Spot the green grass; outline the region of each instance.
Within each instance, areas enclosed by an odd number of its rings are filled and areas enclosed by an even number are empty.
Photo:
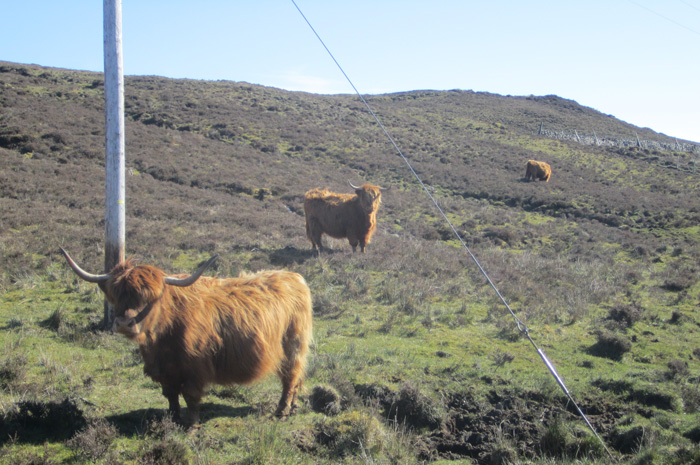
[[[167,405],[158,385],[145,376],[136,346],[99,327],[104,299],[95,286],[75,279],[57,249],[64,246],[85,269],[99,273],[103,260],[101,75],[7,64],[0,67],[1,90],[6,117],[0,119],[0,445],[0,462],[14,464],[146,463],[239,464],[288,463],[500,463],[567,464],[612,463],[574,411],[533,348],[421,190],[352,96],[316,96],[229,82],[200,82],[135,76],[127,79],[128,178],[127,254],[172,273],[188,273],[215,253],[220,258],[207,275],[227,276],[268,268],[286,268],[303,274],[314,297],[314,338],[302,408],[285,423],[270,419],[281,390],[275,377],[248,387],[214,387],[204,401],[201,428],[184,431],[164,418]],[[698,328],[700,238],[697,175],[674,165],[678,154],[640,149],[608,149],[536,137],[542,118],[569,129],[584,119],[596,133],[623,136],[639,129],[557,97],[507,97],[471,92],[412,92],[371,98],[383,120],[448,216],[538,345],[547,355],[620,464],[698,463],[697,424],[700,410]],[[364,255],[351,253],[346,240],[327,240],[333,252],[317,257],[304,236],[303,193],[314,186],[349,192],[348,181],[392,185],[383,197],[378,230]],[[523,182],[524,164],[530,158],[547,160],[555,169],[550,183]],[[339,411],[315,412],[311,396],[317,387],[337,394]],[[641,129],[642,137],[667,141],[666,137]],[[69,419],[55,433],[55,418]]]
[[[394,429],[382,412],[365,405],[357,392],[357,386],[376,385],[396,395],[408,386],[427,397],[443,420],[450,414],[449,398],[466,394],[472,403],[490,405],[494,396],[513,399],[512,412],[527,412],[534,408],[557,408],[563,414],[566,401],[528,342],[514,331],[512,320],[467,265],[461,279],[471,283],[465,294],[445,291],[440,285],[440,266],[427,267],[419,261],[388,279],[386,271],[363,272],[371,262],[366,257],[332,255],[295,266],[311,284],[314,296],[327,296],[317,310],[307,392],[315,385],[332,385],[349,400],[345,415],[337,420],[312,412],[307,405],[288,423],[269,419],[280,390],[274,377],[254,386],[236,389],[235,395],[217,395],[218,388],[204,400],[203,426],[195,432],[173,431],[167,450],[179,451],[192,463],[334,463],[340,456],[351,463],[369,460],[391,463],[395,455],[410,463],[420,455],[411,445],[429,429]],[[120,337],[95,329],[101,315],[102,297],[91,285],[77,281],[55,261],[46,275],[30,275],[0,295],[0,340],[7,360],[21,353],[27,371],[0,394],[4,416],[9,419],[20,401],[69,398],[88,420],[103,418],[117,427],[117,437],[100,459],[107,463],[113,455],[125,463],[139,463],[145,457],[158,457],[157,441],[148,432],[148,423],[162,418],[166,405],[158,386],[143,376],[136,348]],[[607,307],[594,305],[572,324],[549,320],[546,309],[530,317],[528,324],[534,339],[554,363],[573,394],[587,410],[627,403],[640,413],[628,415],[630,425],[640,425],[658,433],[649,446],[659,458],[693,446],[681,435],[693,427],[697,412],[685,413],[678,386],[695,395],[694,367],[670,385],[668,361],[688,358],[698,330],[692,318],[671,323],[671,313],[679,308],[666,300],[670,293],[638,295],[645,316],[623,335],[638,339],[620,363],[586,353],[595,342],[594,328],[603,324]],[[55,463],[83,463],[84,459],[63,441],[26,442],[5,442],[2,454],[14,463],[25,463],[49,451]],[[485,261],[517,271],[517,263],[531,270],[537,255],[523,261],[523,252],[492,249],[485,254]],[[578,263],[571,268],[573,275],[604,277],[599,265]],[[204,257],[181,254],[173,258],[173,268],[192,269]],[[436,248],[408,250],[427,259],[452,247],[445,245]],[[345,436],[367,435],[374,444],[364,451]],[[616,381],[630,383],[625,390],[617,392],[599,388]],[[621,426],[605,422],[604,433],[610,442]],[[319,440],[319,429],[332,429],[335,440]],[[516,450],[515,440],[506,434],[500,447]],[[553,268],[566,277],[567,262],[553,262]],[[567,428],[577,428],[576,416],[568,416]],[[540,398],[541,407],[517,399]],[[522,314],[522,298],[515,295],[515,308]],[[661,446],[667,439],[679,444],[675,449]],[[658,404],[658,397],[671,399],[669,406]],[[653,279],[653,273],[641,276],[642,284]],[[661,424],[671,421],[675,427],[669,432]],[[620,406],[609,411],[621,414],[628,410]],[[376,245],[377,253],[386,253],[386,245]],[[378,429],[375,433],[363,432],[366,427]],[[550,266],[545,260],[533,267]],[[413,266],[424,269],[415,276]],[[697,283],[690,290],[697,297]]]

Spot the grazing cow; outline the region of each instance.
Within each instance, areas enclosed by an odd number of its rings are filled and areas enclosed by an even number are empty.
[[[246,384],[254,382],[269,373],[276,373],[281,379],[283,390],[275,415],[284,418],[297,408],[297,396],[303,381],[307,353],[312,335],[312,308],[309,288],[301,275],[285,271],[264,271],[254,274],[243,274],[237,278],[219,279],[200,276],[217,257],[212,257],[192,275],[167,276],[162,270],[152,266],[136,265],[130,260],[117,264],[108,274],[96,275],[84,272],[62,248],[61,250],[71,268],[81,279],[97,284],[115,309],[114,329],[139,345],[144,364],[144,373],[162,386],[162,393],[168,400],[170,413],[180,422],[179,394],[183,396],[187,404],[188,422],[192,425],[199,423],[200,401],[210,384]]]
[[[526,167],[526,172],[525,176],[527,180],[538,180],[548,182],[551,175],[551,169],[550,165],[544,162],[537,161],[533,160],[528,160]]]
[[[366,245],[370,243],[370,239],[376,228],[376,214],[381,202],[381,192],[386,189],[370,184],[365,184],[360,187],[349,184],[355,190],[355,194],[332,193],[327,189],[312,189],[305,193],[304,206],[306,222],[306,235],[312,244],[312,248],[321,251],[323,248],[321,238],[324,233],[331,237],[338,238],[347,238],[354,252],[359,242],[361,253],[364,253]]]

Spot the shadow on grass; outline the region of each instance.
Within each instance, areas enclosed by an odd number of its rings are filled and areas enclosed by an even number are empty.
[[[159,409],[149,408],[134,410],[123,414],[107,416],[106,420],[115,426],[121,436],[137,436],[144,433],[148,429],[148,425],[154,421],[159,421],[169,416],[167,409]],[[210,403],[201,403],[201,421],[203,424],[213,419],[222,417],[241,418],[247,417],[258,410],[250,406],[234,407],[220,404]],[[186,407],[182,412],[182,417],[186,419],[187,411]]]
[[[282,249],[273,250],[269,252],[269,259],[271,264],[275,266],[286,266],[294,264],[301,264],[309,260],[318,258],[319,252],[310,248],[306,249],[300,249],[293,246],[288,246]],[[321,253],[323,255],[330,255],[342,252],[342,250],[333,250],[325,247]]]
[[[0,417],[0,447],[7,442],[29,444],[42,444],[46,442],[64,441],[70,438],[87,426],[88,422],[83,412],[72,399],[66,399],[60,402],[22,402],[18,404],[17,411],[12,414]],[[167,409],[156,409],[151,408],[135,410],[122,414],[104,417],[108,422],[116,427],[121,436],[138,436],[148,430],[148,425],[154,421],[160,421],[169,415]],[[202,403],[201,412],[202,423],[221,417],[243,418],[259,411],[251,406],[235,407],[212,403]],[[186,414],[186,409],[182,412]]]

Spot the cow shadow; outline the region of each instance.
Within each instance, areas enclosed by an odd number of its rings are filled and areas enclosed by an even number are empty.
[[[108,416],[104,418],[116,428],[121,436],[138,436],[149,430],[149,426],[156,422],[161,422],[165,419],[171,417],[167,409],[161,409],[149,408],[147,409],[139,409],[121,414]],[[218,404],[211,402],[201,403],[200,417],[202,425],[213,419],[222,417],[239,418],[244,418],[259,411],[260,410],[250,406],[234,407],[222,404]],[[187,415],[187,409],[183,407],[182,414],[184,419]]]
[[[301,264],[311,259],[316,259],[319,255],[318,251],[310,248],[306,249],[302,249],[292,246],[287,246],[282,249],[273,250],[268,253],[270,263],[275,266],[280,266],[282,267],[297,264]],[[331,255],[340,252],[325,247],[321,253],[322,255]]]

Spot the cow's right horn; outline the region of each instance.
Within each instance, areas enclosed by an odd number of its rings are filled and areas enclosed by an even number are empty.
[[[59,247],[62,253],[66,259],[69,265],[76,274],[82,279],[89,282],[94,283],[98,283],[106,281],[110,276],[109,274],[105,274],[99,275],[89,273],[85,271],[77,265],[65,250],[61,247]]]
[[[195,283],[206,269],[218,258],[218,253],[212,257],[206,262],[194,273],[188,277],[180,279],[181,278],[166,277],[165,280],[166,284],[181,287],[186,287],[191,285]]]
[[[360,187],[355,186],[350,182],[348,180],[348,184],[351,185],[349,186],[355,190],[360,189]]]

